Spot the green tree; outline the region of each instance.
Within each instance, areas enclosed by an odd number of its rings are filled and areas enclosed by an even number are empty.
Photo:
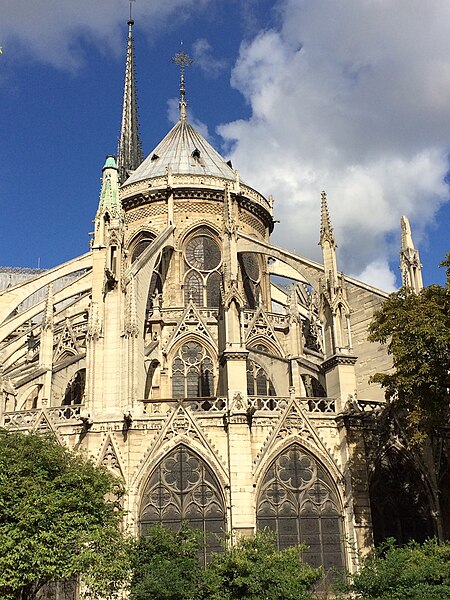
[[[422,544],[411,542],[403,547],[396,546],[393,539],[389,538],[363,561],[361,570],[357,574],[352,576],[350,591],[356,592],[359,598],[378,600],[441,600],[450,599],[450,542],[439,543],[435,540],[428,540]]]
[[[132,600],[192,600],[197,598],[201,584],[203,573],[199,560],[199,553],[202,546],[202,541],[200,532],[191,529],[184,523],[180,530],[176,532],[161,525],[155,525],[148,530],[147,535],[139,540],[134,551],[132,562],[133,573],[130,596]]]
[[[305,600],[311,598],[309,590],[322,577],[322,570],[314,568],[304,563],[301,558],[303,548],[299,546],[294,546],[281,551],[277,550],[274,533],[266,530],[258,531],[252,538],[242,538],[234,545],[228,548],[222,553],[215,554],[211,562],[206,568],[205,577],[201,598],[212,600]]]
[[[450,326],[450,268],[447,268],[447,288],[436,285],[427,286],[417,295],[407,288],[390,295],[375,314],[369,329],[371,341],[387,344],[388,353],[392,355],[394,370],[390,373],[378,373],[373,377],[373,381],[379,382],[385,390],[386,397],[399,414],[404,416],[411,446],[420,446],[428,436],[433,436],[449,418]],[[450,254],[447,254],[447,260],[440,265],[450,267]]]
[[[129,577],[129,559],[128,544],[120,529],[122,514],[120,498],[125,491],[115,478],[104,469],[96,467],[81,455],[59,445],[53,438],[30,434],[13,433],[0,429],[0,597],[5,600],[30,600],[47,584],[80,575],[92,594],[110,597],[120,590]]]

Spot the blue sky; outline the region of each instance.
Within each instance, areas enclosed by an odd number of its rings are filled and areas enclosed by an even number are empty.
[[[334,0],[174,0],[170,2],[133,1],[134,31],[141,135],[145,154],[149,154],[177,117],[178,71],[169,59],[181,46],[196,60],[187,73],[187,96],[191,120],[224,156],[231,159],[246,183],[275,198],[275,218],[280,219],[272,241],[313,259],[320,259],[318,246],[320,193],[325,188],[339,248],[339,268],[387,290],[398,284],[399,219],[403,213],[409,216],[424,267],[424,283],[444,283],[444,272],[436,266],[449,250],[450,195],[446,182],[450,133],[450,8],[445,0],[386,0],[382,1],[350,0],[337,4]],[[28,0],[0,1],[0,133],[1,266],[51,267],[86,251],[100,192],[101,169],[106,154],[116,152],[120,123],[129,3],[124,0],[81,0],[77,3],[46,0],[31,5]]]

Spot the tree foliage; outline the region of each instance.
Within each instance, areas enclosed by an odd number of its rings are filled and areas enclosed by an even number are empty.
[[[229,600],[305,600],[311,597],[308,591],[321,577],[323,571],[303,563],[301,559],[302,547],[294,547],[281,551],[276,550],[274,535],[268,531],[257,532],[254,537],[241,539],[234,545],[224,549],[223,553],[215,553],[205,569],[200,565],[199,556],[204,545],[201,535],[184,524],[177,533],[161,525],[151,527],[146,536],[138,542],[133,560],[133,576],[131,584],[131,600]]]
[[[187,527],[185,523],[177,533],[161,525],[156,525],[150,528],[146,536],[141,538],[137,544],[132,558],[133,575],[131,583],[131,600],[189,600],[197,598],[203,575],[199,560],[199,554],[202,542],[200,533]]]
[[[386,396],[405,418],[410,440],[412,445],[420,445],[428,435],[432,435],[449,419],[450,327],[450,269],[447,269],[447,283],[446,288],[433,284],[416,294],[407,288],[403,288],[389,297],[375,314],[369,329],[369,340],[387,344],[388,353],[392,355],[394,370],[390,373],[378,373],[373,377],[373,381],[379,382],[385,390]],[[450,253],[447,259],[441,266],[450,266]]]
[[[96,467],[82,456],[59,445],[53,438],[30,434],[12,433],[0,429],[0,597],[6,600],[13,599],[27,600],[35,597],[38,591],[46,584],[80,575],[92,593],[108,597],[114,595],[127,580],[129,571],[128,545],[120,529],[122,514],[120,499],[124,489],[106,469]],[[108,495],[115,500],[104,500]]]
[[[405,546],[401,547],[396,546],[393,539],[389,538],[368,557],[364,560],[361,570],[352,577],[351,590],[357,593],[358,597],[376,600],[441,600],[450,599],[450,542],[439,543],[435,540],[428,540],[422,544],[411,542]]]
[[[302,546],[294,546],[280,551],[276,549],[275,537],[273,533],[267,530],[258,531],[252,538],[242,538],[234,545],[228,548],[222,553],[215,555],[206,570],[203,598],[213,600],[305,600],[311,597],[309,590],[322,577],[322,570],[314,568],[302,561]]]

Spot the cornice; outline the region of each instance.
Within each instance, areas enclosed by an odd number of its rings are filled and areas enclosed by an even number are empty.
[[[245,350],[243,351],[224,351],[220,356],[219,361],[220,359],[220,364],[222,365],[229,361],[242,360],[246,360],[248,356],[249,352]]]
[[[353,365],[357,362],[357,357],[352,355],[336,354],[328,359],[322,363],[322,369],[326,372],[337,366],[344,365]]]

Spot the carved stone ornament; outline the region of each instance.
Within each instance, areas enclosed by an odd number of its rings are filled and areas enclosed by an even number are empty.
[[[101,337],[102,329],[99,313],[99,308],[97,302],[92,302],[89,309],[87,337],[90,340],[97,340]]]

